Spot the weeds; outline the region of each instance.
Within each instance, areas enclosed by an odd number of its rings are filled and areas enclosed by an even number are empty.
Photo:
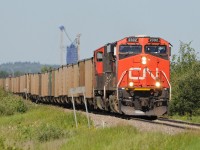
[[[37,132],[36,137],[39,142],[44,142],[56,139],[58,139],[64,136],[64,131],[61,129],[55,126],[47,124],[44,124],[42,125],[38,128],[36,134]]]
[[[12,115],[16,113],[23,113],[27,111],[28,109],[27,105],[24,103],[23,99],[18,96],[14,96],[10,93],[6,92],[1,89],[0,90],[0,116],[7,116]]]
[[[46,105],[38,105],[33,103],[29,103],[28,104],[26,100],[25,103],[13,103],[12,105],[17,106],[12,108],[18,108],[24,105],[28,108],[28,112],[26,108],[25,113],[19,113],[19,110],[12,115],[0,115],[0,134],[5,140],[5,142],[0,142],[1,145],[7,143],[12,147],[16,147],[15,144],[16,142],[17,147],[23,148],[24,146],[28,148],[30,147],[33,149],[39,149],[44,146],[51,145],[53,141],[54,144],[60,146],[68,140],[76,135],[80,132],[82,128],[87,128],[87,120],[85,116],[77,112],[77,116],[79,128],[76,129],[74,120],[73,113],[68,112],[68,113],[64,112],[62,108]],[[0,148],[1,150],[6,148]],[[8,111],[11,112],[11,110]]]
[[[93,130],[83,130],[77,135],[73,138],[71,138],[68,142],[63,145],[62,149],[65,150],[65,149],[72,150],[76,149],[87,150],[104,150],[102,149],[111,150],[166,150],[187,150],[191,149],[194,150],[198,150],[200,146],[200,133],[198,132],[189,132],[172,135],[154,132],[142,132],[135,129],[134,127],[130,126],[118,126],[116,127],[108,128]]]
[[[4,144],[4,140],[1,138],[0,139],[0,149],[4,149],[5,148]]]

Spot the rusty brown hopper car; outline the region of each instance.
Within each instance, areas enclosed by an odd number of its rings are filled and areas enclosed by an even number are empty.
[[[52,80],[51,78],[52,83],[52,87],[51,92],[52,97],[55,97],[55,71],[57,70],[52,70],[51,72]],[[52,101],[53,103],[53,100]]]
[[[35,98],[37,101],[40,94],[41,85],[40,82],[40,75],[42,74],[31,74],[31,78],[30,76],[31,80],[31,88],[30,95],[31,93],[31,98]]]
[[[26,74],[26,90],[27,94],[30,94],[31,88],[31,75],[30,74]]]
[[[49,73],[44,73],[42,74],[41,75],[41,89],[40,96],[43,97],[48,97],[48,93],[49,95],[48,90],[48,81]]]
[[[14,90],[16,94],[19,94],[20,92],[20,77],[15,77],[15,88],[14,86],[15,90]]]
[[[58,70],[58,95],[59,97],[63,95],[63,83],[62,85],[63,81],[63,75],[62,77],[63,71],[63,67],[60,67]]]
[[[78,63],[79,67],[79,86],[81,87],[85,86],[85,61],[81,61]]]
[[[79,68],[78,64],[74,64],[76,65],[73,65],[73,88],[78,88],[79,86]],[[79,94],[75,94],[72,96],[77,97],[79,96]]]
[[[12,92],[15,93],[16,93],[16,88],[17,84],[16,81],[16,77],[13,77],[12,80],[13,87],[12,88]]]
[[[93,59],[89,59],[85,61],[85,85],[84,85],[86,93],[85,91],[85,94],[86,98],[93,98],[93,81],[94,83],[93,76],[94,70]]]
[[[55,87],[54,85],[55,88],[54,91],[55,89],[54,96],[54,97],[58,97],[59,95],[59,70],[58,69],[54,71],[55,79],[54,77],[55,82],[54,80]]]
[[[63,82],[61,83],[62,85],[62,94],[64,98],[66,98],[68,94],[68,90],[67,79],[68,77],[67,66],[64,66],[62,72],[62,76]]]
[[[12,88],[12,84],[11,79],[12,78],[8,77],[5,79],[4,88],[5,90],[11,92]]]
[[[14,93],[14,85],[15,87],[14,80],[16,78],[11,78],[11,82],[12,86],[11,88],[11,92]]]
[[[73,65],[69,65],[67,68],[68,78],[67,78],[68,92],[68,97],[71,97],[71,94],[69,92],[70,88],[74,88],[74,67],[73,69],[74,66]]]
[[[19,77],[20,83],[19,93],[25,93],[26,91],[27,86],[26,88],[27,85],[25,84],[27,84],[26,81],[27,83],[26,76],[27,75],[23,75]]]

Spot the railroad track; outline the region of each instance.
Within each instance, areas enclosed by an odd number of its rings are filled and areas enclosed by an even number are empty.
[[[178,120],[174,120],[170,119],[159,118],[155,120],[151,120],[138,118],[131,118],[131,120],[135,120],[149,123],[154,124],[156,124],[166,126],[177,128],[189,130],[199,130],[200,132],[200,124],[196,123],[187,122]]]
[[[136,117],[123,115],[112,113],[111,114],[109,113],[96,111],[92,111],[91,113],[96,114],[107,115],[123,119],[128,120],[135,120],[148,123],[161,125],[166,126],[177,128],[191,130],[199,130],[200,132],[200,124],[198,123],[185,122],[185,121],[169,119],[165,118],[157,118],[156,120],[154,116],[154,118],[144,117]]]
[[[176,120],[164,118],[159,118],[151,122],[158,124],[169,126],[179,128],[193,130],[200,130],[200,124],[196,123],[186,122],[187,121]]]

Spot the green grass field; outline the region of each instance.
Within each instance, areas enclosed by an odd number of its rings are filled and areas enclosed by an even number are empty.
[[[61,149],[66,150],[149,150],[163,149],[176,150],[198,150],[200,147],[200,132],[188,132],[175,135],[167,135],[162,133],[152,132],[141,132],[130,126],[122,126],[100,129],[93,127],[88,130],[86,117],[78,113],[77,117],[78,119],[78,128],[75,127],[73,113],[67,112],[62,108],[46,105],[38,105],[22,99],[9,93],[6,93],[0,90],[0,111],[2,112],[0,116],[0,149],[10,149],[8,150],[26,149],[57,150]]]
[[[81,133],[76,136],[72,138],[66,143],[62,147],[63,150],[67,149],[86,150],[105,150],[103,149],[110,150],[198,150],[200,147],[200,133],[185,133],[174,135],[168,135],[160,133],[151,132],[145,133],[147,132],[140,132],[138,131],[134,128],[130,126],[119,126],[117,127],[109,128],[86,131],[82,131]]]
[[[43,147],[51,145],[52,146],[57,146],[66,142],[70,138],[74,136],[77,132],[83,128],[87,128],[87,122],[86,117],[80,114],[77,114],[79,129],[76,129],[75,127],[73,115],[72,113],[64,113],[63,109],[50,106],[36,105],[31,107],[32,109],[22,114],[17,113],[17,114],[10,116],[4,116],[0,117],[0,138],[4,146],[18,147],[22,148],[23,147],[29,149],[40,149],[40,147]],[[50,141],[54,143],[53,145]]]

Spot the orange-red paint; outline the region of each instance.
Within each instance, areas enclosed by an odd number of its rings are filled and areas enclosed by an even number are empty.
[[[168,54],[169,48],[169,43],[166,41],[160,38],[159,37],[160,41],[156,43],[149,43],[149,38],[145,37],[140,37],[137,43],[135,43],[127,42],[127,38],[118,41],[117,46],[117,52],[119,52],[119,46],[128,44],[129,45],[142,45],[142,53],[124,59],[118,60],[118,70],[117,74],[118,76],[118,80],[119,82],[121,76],[124,71],[128,71],[127,72],[123,78],[122,82],[121,82],[119,87],[128,87],[128,83],[131,81],[134,82],[134,87],[146,87],[155,88],[155,84],[157,80],[161,82],[161,86],[165,88],[169,88],[168,82],[163,74],[163,72],[166,74],[168,81],[170,77],[170,62],[168,58],[168,60],[145,53],[144,49],[145,45],[164,45],[167,47],[167,51],[168,57],[169,59],[169,52]],[[144,55],[147,59],[147,63],[146,64],[142,64],[142,58]],[[147,72],[145,74],[144,69],[148,70],[149,72],[145,71]],[[130,79],[130,77],[133,78],[139,78],[137,79]],[[145,76],[145,78],[144,79],[141,77]],[[153,76],[154,78],[151,77]],[[158,78],[155,77],[157,76]]]
[[[103,55],[104,51],[104,47],[102,47],[100,48],[95,51],[94,50],[94,55],[95,69],[96,74],[102,74],[103,72],[103,60],[101,61],[97,61],[97,55],[98,53],[102,53]]]

